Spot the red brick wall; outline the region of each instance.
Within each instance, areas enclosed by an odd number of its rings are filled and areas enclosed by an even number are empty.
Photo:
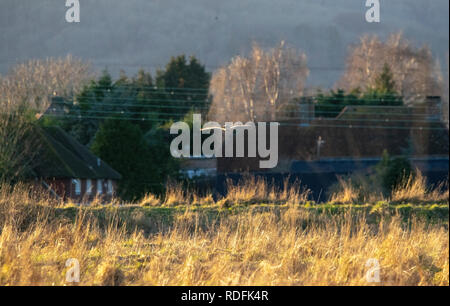
[[[92,187],[90,195],[87,192],[87,179],[80,179],[81,185],[81,192],[78,196],[76,193],[75,186],[76,185],[72,183],[72,179],[44,179],[45,183],[49,185],[56,194],[60,197],[65,200],[69,200],[70,199],[77,202],[88,202],[93,200],[97,196],[97,180],[91,180]],[[100,197],[106,201],[111,200],[114,196],[116,191],[117,185],[116,181],[112,181],[113,187],[113,194],[108,194],[108,180],[102,180],[102,193],[98,195]]]
[[[412,156],[445,155],[449,154],[448,131],[437,129],[442,127],[442,124],[421,124],[435,129],[416,129],[410,124],[405,124],[403,129],[396,129],[384,128],[394,125],[390,122],[375,125],[348,127],[355,122],[338,121],[334,122],[315,120],[317,126],[305,127],[300,127],[293,125],[279,126],[279,162],[295,160],[315,160],[317,156],[317,141],[320,135],[325,142],[321,148],[321,158],[352,157],[356,158],[373,157],[380,157],[385,149],[392,155],[400,155],[409,149]],[[259,158],[217,158],[217,169],[218,173],[250,171],[268,171],[259,167]],[[329,125],[340,125],[344,127],[333,127]],[[397,127],[401,123],[395,123]]]

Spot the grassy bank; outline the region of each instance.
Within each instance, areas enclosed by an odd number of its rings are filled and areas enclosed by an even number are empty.
[[[220,219],[229,218],[236,215],[243,214],[257,215],[267,213],[279,216],[289,211],[306,215],[313,219],[317,216],[339,217],[347,214],[354,218],[364,217],[368,224],[376,224],[383,220],[398,217],[402,222],[407,223],[413,218],[426,223],[448,226],[449,216],[449,206],[445,204],[427,204],[421,205],[409,204],[394,205],[382,202],[375,205],[367,204],[335,205],[337,204],[299,205],[261,204],[245,205],[237,205],[226,208],[219,207],[215,205],[200,206],[150,207],[143,207],[135,205],[117,206],[85,207],[72,206],[68,207],[53,208],[51,214],[55,218],[63,218],[72,222],[81,214],[88,214],[95,218],[103,226],[107,225],[111,218],[117,218],[120,224],[126,224],[128,230],[141,230],[148,234],[159,232],[173,226],[177,219],[190,215],[198,216],[200,226],[206,227]]]
[[[244,192],[215,202],[209,196],[201,197],[171,192],[163,200],[150,195],[140,202],[122,205],[115,202],[105,205],[83,206],[60,202],[22,187],[0,189],[0,285],[70,285],[66,280],[66,260],[74,258],[80,265],[80,285],[444,285],[449,286],[449,253],[448,224],[449,206],[441,194],[435,202],[428,196],[427,201],[397,202],[382,201],[366,204],[317,204],[306,201],[294,191],[278,194],[254,194],[251,198]],[[367,282],[367,262],[379,261],[380,271],[380,283]],[[267,197],[264,202],[257,201],[263,196]]]

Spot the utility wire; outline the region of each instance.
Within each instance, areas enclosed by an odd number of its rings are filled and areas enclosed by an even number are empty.
[[[74,115],[64,115],[50,114],[46,114],[42,116],[49,117],[62,118],[85,119],[121,120],[142,121],[149,121],[153,122],[166,123],[172,121],[168,119],[148,118],[140,118],[124,117],[116,116],[118,117],[106,116],[102,116],[82,115],[78,116]],[[359,125],[351,125],[353,124],[345,125],[334,125],[330,124],[320,125],[313,123],[306,125],[306,127],[332,127],[351,128],[367,128],[390,129],[401,129],[424,130],[447,130],[446,128],[432,127],[422,127],[414,126],[410,127],[400,126],[381,126]],[[302,124],[281,122],[280,125],[288,126],[292,126],[305,127]],[[345,119],[341,121],[346,121]]]
[[[174,113],[156,112],[141,112],[119,111],[95,110],[88,110],[84,111],[81,111],[76,114],[83,116],[93,114],[123,115],[139,115],[143,116],[147,115],[170,116],[181,117],[186,115],[186,113],[180,113],[172,112]],[[319,120],[338,121],[350,121],[373,122],[396,122],[419,123],[431,123],[435,122],[439,124],[440,120],[430,120],[398,119],[384,118],[386,119],[356,118],[321,118]],[[284,117],[282,118],[277,118],[277,120],[291,120],[298,119],[311,120],[318,119],[320,118],[314,117]]]
[[[171,105],[153,105],[145,104],[147,105],[137,104],[119,104],[109,103],[95,102],[93,103],[80,103],[75,105],[102,106],[100,107],[108,106],[120,108],[135,108],[147,108],[151,109],[153,108],[162,109],[167,108],[171,109],[198,110],[208,110],[208,107],[197,107],[193,105],[189,106]],[[394,112],[361,112],[350,110],[344,113],[346,114],[353,115],[372,115],[370,116],[386,115],[393,116],[391,115],[406,116],[412,116],[418,117],[422,116],[424,117],[430,115],[425,113],[423,114],[413,114]],[[276,113],[299,114],[318,114],[322,115],[327,114],[338,114],[342,113],[342,110],[338,111],[327,111],[317,110],[311,111],[289,110],[283,109],[281,110],[276,110]],[[141,112],[131,112],[137,114],[149,114],[149,112],[139,111]],[[67,105],[67,103],[61,102],[55,102],[55,104],[60,104]],[[101,110],[104,112],[108,112],[117,113],[117,111],[113,111]],[[289,117],[293,119],[297,118],[300,119],[304,117]],[[174,113],[165,113],[175,115],[180,113],[172,112]],[[266,109],[263,105],[258,109]],[[350,107],[359,107],[357,106],[347,105]],[[122,113],[125,111],[118,111]],[[366,106],[362,106],[363,108]]]
[[[191,109],[195,110],[202,109],[206,110],[209,108],[203,107],[202,108],[191,106],[178,106],[150,105],[124,104],[123,105],[115,104],[98,103],[88,104],[94,106],[108,106],[126,109],[130,107],[132,108],[136,107],[147,108],[169,108],[191,110]],[[428,114],[408,114],[396,112],[391,112],[387,113],[381,112],[355,112],[350,110],[344,113],[350,115],[369,115],[373,116],[386,115],[392,116],[393,115],[409,117],[410,116],[420,116],[425,117],[430,115]],[[143,114],[166,114],[170,115],[185,114],[188,112],[173,112],[169,113],[157,112],[149,112],[143,111],[135,112],[137,111],[131,112],[123,110],[119,111],[111,110],[85,110],[81,109],[81,111],[87,112],[91,111],[98,112],[124,113]],[[322,111],[318,110],[312,111],[281,110],[274,111],[274,112],[277,113],[300,114],[339,114],[343,111]],[[289,118],[294,119],[301,119],[305,117],[296,117],[288,116]],[[387,118],[384,120],[392,120]]]
[[[65,101],[57,102],[53,102],[59,104],[68,104],[67,101],[75,103],[81,105],[85,104],[87,105],[93,103],[91,102],[77,102],[85,99],[99,101],[103,100],[128,101],[139,101],[173,103],[205,103],[209,102],[207,99],[203,100],[190,100],[164,99],[144,98],[134,97],[130,98],[116,97],[107,96],[100,99],[95,98],[97,97],[81,97],[77,99],[66,99]],[[357,105],[359,104],[350,105],[348,104],[344,105],[329,103],[311,103],[311,105],[321,107],[340,107],[344,106],[353,107],[380,108],[390,108],[413,109],[439,109],[439,107],[418,106],[400,105],[363,105],[365,104]],[[399,101],[395,99],[347,99],[332,99],[330,100],[350,102],[355,101],[360,102],[364,101],[379,102],[384,102]],[[292,105],[298,105],[307,104],[309,103],[299,103],[292,101],[283,105],[287,106]],[[102,102],[93,102],[97,103],[102,104]],[[315,98],[311,96],[307,98]]]

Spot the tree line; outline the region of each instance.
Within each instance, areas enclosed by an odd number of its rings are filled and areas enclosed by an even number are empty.
[[[247,56],[238,56],[212,73],[207,72],[204,65],[195,57],[188,58],[184,55],[173,57],[164,68],[156,71],[154,76],[142,69],[130,78],[123,72],[115,79],[105,70],[99,76],[93,73],[90,64],[70,56],[59,59],[34,60],[14,67],[8,74],[0,77],[0,179],[11,181],[23,176],[27,169],[33,166],[32,149],[33,142],[29,132],[33,125],[58,125],[65,130],[122,174],[124,178],[119,186],[120,196],[125,199],[139,198],[148,192],[163,192],[165,183],[169,177],[179,179],[179,163],[168,154],[168,128],[171,122],[181,120],[189,121],[189,113],[201,113],[210,120],[221,122],[230,121],[271,121],[284,119],[297,107],[298,97],[305,96],[308,90],[306,83],[310,71],[307,64],[307,55],[282,42],[274,48],[264,49],[255,43]],[[428,47],[416,48],[399,34],[394,34],[384,42],[373,36],[366,36],[350,49],[344,74],[332,90],[315,90],[315,116],[334,117],[347,105],[369,105],[402,106],[422,101],[428,95],[445,95],[442,77]],[[57,113],[45,113],[51,103],[51,96],[62,97]]]

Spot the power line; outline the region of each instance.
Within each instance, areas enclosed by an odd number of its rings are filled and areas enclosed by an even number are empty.
[[[361,119],[349,118],[320,118],[321,121],[338,121],[369,122],[390,122],[417,123],[440,123],[440,121],[438,120],[406,120],[386,119],[375,119],[365,118]],[[300,117],[296,117],[292,118],[286,117],[287,118],[277,119],[280,120],[299,119],[306,119],[304,118]],[[306,118],[307,119],[305,120],[310,120],[319,119],[317,118]]]
[[[145,121],[162,122],[166,123],[167,122],[171,120],[166,120],[154,118],[140,118],[124,117],[120,117],[100,116],[87,116],[67,115],[47,114],[42,115],[45,117],[60,117],[78,119],[90,119],[119,120],[124,120],[141,121]]]
[[[188,110],[185,112],[177,112],[165,113],[168,114],[174,114],[172,115],[182,114],[182,115],[186,114],[191,110],[208,110],[209,108],[204,107],[180,106],[176,106],[150,105],[123,105],[118,107],[126,108],[129,107],[156,109],[164,109],[166,108],[178,110]],[[387,115],[391,116],[393,115],[397,116],[410,117],[425,117],[429,114],[416,114],[392,113],[384,113],[376,112],[378,113],[368,112],[349,112],[344,113],[350,115],[373,115],[371,116]],[[282,113],[293,114],[317,114],[321,115],[326,114],[339,114],[343,111],[300,111],[282,110],[278,110],[274,113],[278,114]],[[109,110],[100,110],[104,112],[121,113],[146,114],[152,113],[157,114],[164,114],[160,112],[147,112],[143,111],[139,112],[119,111]],[[286,118],[294,119],[317,118],[321,117],[300,117],[288,116]],[[119,105],[113,104],[95,104],[94,106],[117,106]],[[84,112],[95,111],[101,111],[99,110],[84,110]],[[389,120],[389,118],[386,119]]]
[[[173,114],[173,115],[186,113],[191,110],[208,110],[208,107],[203,107],[191,105],[192,106],[168,105],[155,105],[127,104],[121,104],[103,103],[100,102],[96,103],[80,103],[76,105],[102,106],[101,107],[107,106],[119,108],[131,108],[158,109],[167,109],[186,110],[185,113],[178,113],[174,112],[165,114]],[[350,110],[344,113],[350,115],[366,115],[377,116],[384,115],[393,116],[393,115],[405,117],[425,117],[430,115],[425,113],[421,114],[408,114],[397,112],[359,112]],[[338,114],[342,113],[342,110],[336,111],[330,111],[314,110],[310,111],[292,110],[280,109],[282,110],[276,110],[275,113],[296,114],[317,114],[321,115],[328,114]],[[102,110],[102,112],[122,113],[126,112],[136,114],[148,114],[153,113],[151,112],[146,112],[142,111],[138,112],[120,111],[106,110]],[[288,116],[288,118],[295,119],[300,119],[305,117],[292,117]],[[85,112],[93,111],[97,112],[100,110],[85,110]],[[56,104],[62,104],[67,105],[63,102],[56,102]],[[261,107],[257,109],[267,109],[263,106],[259,106]],[[160,112],[153,112],[155,114],[164,114]],[[387,121],[392,119],[386,118]]]
[[[128,93],[133,91],[137,93],[140,92],[153,93],[165,95],[182,95],[213,96],[209,89],[199,88],[173,88],[163,87],[159,88],[154,86],[146,85],[139,86],[130,84],[131,85],[114,85],[109,86],[96,86],[90,90],[95,92],[97,89],[101,91],[105,91],[109,93],[121,93],[125,92]],[[294,97],[291,99],[300,98],[305,98],[322,99],[334,101],[341,101],[339,100],[352,101],[398,101],[405,98],[402,96],[398,96],[378,98],[374,98],[358,97],[352,98],[348,96],[329,96],[323,95],[307,96],[295,95],[292,90],[288,89],[282,89],[277,92],[284,93],[289,93]],[[207,93],[193,93],[193,91],[204,91]],[[137,86],[132,88],[125,88],[128,86]],[[229,92],[229,89],[224,91]],[[115,88],[114,86],[119,86]]]
[[[186,113],[180,113],[174,112],[170,113],[160,112],[141,112],[119,111],[97,110],[88,110],[84,111],[80,111],[77,115],[82,116],[93,114],[122,115],[139,115],[144,116],[148,115],[167,116],[181,117],[186,115]],[[328,121],[349,121],[372,122],[394,122],[417,123],[439,123],[439,120],[431,120],[399,119],[386,118],[384,119],[358,118],[322,118],[319,120]],[[286,117],[282,118],[277,118],[277,120],[293,120],[297,119],[310,120],[319,119],[316,117]]]
[[[196,107],[192,105],[190,106],[155,105],[127,104],[115,104],[98,102],[96,103],[79,103],[80,105],[99,106],[106,106],[126,108],[130,107],[143,108],[155,108],[162,109],[166,108],[181,109],[189,110],[194,109],[200,109],[207,110],[207,107]],[[354,115],[370,115],[375,116],[382,115],[386,115],[393,116],[391,115],[406,116],[426,116],[429,114],[408,114],[397,112],[387,112],[389,113],[381,112],[356,112],[352,110],[348,110],[345,114]],[[327,111],[315,110],[311,111],[289,110],[285,110],[276,110],[276,113],[309,114],[338,114],[342,113],[342,110],[336,111]],[[102,112],[120,113],[124,113],[125,111],[102,110]],[[127,113],[140,114],[151,114],[151,112],[132,112],[126,111]],[[179,113],[171,112],[173,113],[165,113],[170,115],[183,114]],[[101,110],[86,110],[85,112],[93,111],[98,112]],[[288,117],[293,119],[298,118],[304,118],[302,117]],[[67,103],[61,102],[55,102],[58,104],[65,104]],[[153,114],[158,114],[158,112],[153,112]],[[384,120],[390,120],[388,117]],[[165,114],[160,112],[159,112],[159,114]],[[263,108],[265,106],[260,106]]]
[[[185,113],[176,113],[152,112],[143,112],[115,111],[92,110],[91,110],[87,110],[89,111],[82,111],[78,113],[82,116],[85,114],[96,113],[112,114],[116,114],[121,115],[119,114],[134,115],[156,115],[179,116],[183,116],[187,114]]]
[[[111,90],[105,89],[91,89],[90,91],[94,93],[94,95],[96,91],[109,93],[113,94],[118,93],[125,93],[129,94],[131,92],[135,92],[137,96],[139,92],[149,93],[157,95],[164,95],[191,96],[203,96],[207,97],[211,95],[207,93],[203,93],[181,92],[176,92],[172,91],[170,92],[153,90],[132,90],[116,88],[116,89]],[[80,98],[84,97],[80,94],[78,94],[78,97]]]
[[[100,101],[102,100],[125,101],[130,101],[153,102],[158,102],[181,103],[205,103],[209,101],[207,99],[203,100],[192,100],[162,99],[148,98],[132,97],[128,98],[124,97],[115,97],[107,96],[102,98]],[[77,99],[66,99],[66,101],[68,101],[82,105],[83,104],[90,104],[91,102],[88,103],[79,101],[82,100],[89,99],[92,101],[98,101],[100,100],[95,97],[81,97]],[[53,102],[56,103],[63,104],[67,104],[67,102],[62,101],[60,102]],[[97,102],[100,103],[102,102]]]
[[[411,127],[389,126],[379,126],[357,125],[332,125],[328,124],[324,125],[315,124],[311,124],[306,127],[317,127],[348,128],[356,128],[361,129],[363,128],[368,129],[366,128],[375,129],[394,129],[413,130],[448,130],[445,128],[421,127]],[[280,123],[280,125],[289,126],[293,126],[302,127],[300,124],[282,123]]]
[[[280,125],[288,126],[307,127],[320,127],[353,128],[359,128],[390,129],[394,129],[417,130],[448,130],[445,128],[434,127],[420,126],[422,127],[414,126],[409,127],[401,126],[391,126],[357,125],[350,124],[346,125],[318,124],[312,123],[304,126],[299,123],[291,123],[281,122]],[[85,116],[67,115],[45,114],[42,116],[51,117],[62,118],[85,119],[92,119],[115,120],[120,120],[143,121],[149,121],[153,122],[166,123],[172,121],[169,119],[147,118],[118,117],[104,116],[95,116],[89,115]],[[347,121],[346,119],[341,121]],[[340,120],[333,120],[338,121]],[[330,120],[328,121],[334,121]]]
[[[136,108],[166,108],[181,109],[185,109],[189,110],[194,108],[195,109],[210,109],[207,107],[199,107],[191,105],[185,105],[187,106],[179,105],[172,105],[150,104],[126,104],[106,103],[99,102],[97,103],[79,103],[71,105],[70,106],[86,105],[91,106],[105,106],[118,107],[129,108],[127,107]],[[56,104],[60,104],[67,105],[67,103],[61,102],[53,102]]]
[[[181,87],[183,88],[177,87],[170,87],[162,86],[164,87],[159,87],[155,85],[130,84],[127,83],[121,84],[117,81],[109,86],[92,85],[92,89],[93,90],[98,89],[109,90],[113,89],[114,90],[122,89],[120,90],[127,90],[148,91],[152,91],[150,90],[158,91],[162,93],[167,93],[167,90],[171,91],[175,91],[192,92],[193,95],[197,91],[203,91],[208,92],[210,88],[203,88],[199,87],[197,88]],[[86,87],[89,88],[91,85],[87,85]]]
[[[380,108],[390,108],[413,109],[439,109],[439,107],[422,106],[404,105],[368,105],[360,104],[362,105],[355,104],[353,105],[347,104],[317,103],[304,103],[292,101],[287,102],[289,103],[282,104],[286,106],[295,105],[310,104],[314,106],[325,107],[340,107],[344,106],[353,107]],[[108,96],[100,98],[103,100],[130,101],[139,101],[173,103],[204,103],[211,102],[206,99],[205,100],[171,99],[157,99],[151,98],[129,97],[119,97]],[[400,100],[393,98],[391,99],[387,98],[379,99],[351,98],[346,98],[344,97],[340,98],[336,97],[328,100],[351,102],[396,102]],[[99,101],[96,97],[83,97],[81,96],[76,99],[65,99],[68,101],[82,105],[83,104],[89,104],[84,102],[79,102],[79,100],[83,100],[85,99]],[[317,96],[309,96],[301,98],[317,100]],[[55,102],[53,103],[67,104],[67,102],[62,101],[60,102]]]

